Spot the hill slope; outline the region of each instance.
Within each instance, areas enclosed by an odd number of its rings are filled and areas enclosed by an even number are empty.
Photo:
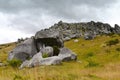
[[[19,70],[8,65],[9,66],[0,67],[0,79],[3,80],[120,80],[120,72],[119,74],[120,68],[120,42],[119,42],[112,44],[107,44],[111,42],[111,41],[115,42],[113,41],[117,39],[120,41],[120,37],[119,35],[115,35],[107,36],[103,35],[101,36],[97,36],[95,39],[91,40],[85,40],[81,38],[78,39],[78,42],[74,42],[74,39],[73,39],[69,41],[65,42],[65,46],[72,50],[73,52],[77,53],[78,57],[78,61],[67,62],[63,62],[61,65],[53,66],[42,66],[34,68],[28,69],[27,68],[25,69]],[[0,61],[4,63],[6,63],[7,53],[9,51],[13,48],[14,48],[16,44],[15,43],[11,43],[11,44],[0,45]]]

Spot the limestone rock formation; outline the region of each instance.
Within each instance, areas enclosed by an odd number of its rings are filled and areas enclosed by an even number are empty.
[[[38,31],[33,37],[25,40],[21,42],[20,40],[19,46],[18,44],[15,49],[14,49],[9,53],[8,60],[17,59],[22,60],[23,62],[20,68],[27,67],[32,67],[42,65],[52,65],[59,64],[63,61],[77,60],[77,55],[70,50],[64,47],[64,41],[67,41],[71,39],[80,38],[84,38],[85,40],[89,40],[93,39],[98,35],[109,34],[113,33],[120,34],[120,29],[119,25],[116,24],[115,27],[111,27],[109,24],[105,23],[91,21],[91,22],[72,23],[71,23],[66,23],[61,21],[50,27],[50,28]],[[49,55],[45,58],[42,56],[45,54]],[[78,42],[77,40],[76,42]]]
[[[60,57],[56,56],[49,57],[45,58],[42,57],[42,53],[40,52],[38,53],[35,55],[34,55],[32,59],[28,61],[29,60],[24,61],[20,67],[20,69],[24,68],[25,67],[33,67],[43,65],[54,65],[61,64],[61,60],[62,61]]]
[[[61,31],[57,30],[52,30],[47,29],[39,31],[34,35],[36,36],[25,40],[15,47],[17,48],[15,48],[9,53],[8,60],[17,59],[22,60],[20,61],[24,61],[23,62],[20,67],[20,68],[27,67],[31,67],[43,65],[52,65],[61,64],[62,61],[65,61],[76,60],[77,56],[74,54],[73,53],[73,52],[66,48],[64,48],[63,35]],[[76,37],[72,35],[72,37],[68,36],[71,38]],[[48,55],[45,57],[44,59],[44,55]]]
[[[57,22],[59,23],[53,25],[53,26],[48,29],[48,30],[53,31],[51,30],[56,30],[61,32],[62,35],[63,33],[63,40],[66,41],[70,39],[82,37],[86,40],[94,39],[96,36],[97,35],[106,34],[115,33],[119,34],[120,32],[120,28],[116,23],[115,27],[111,27],[109,24],[100,22],[93,22],[95,21],[88,22],[74,23],[68,23],[60,21],[61,22]]]
[[[34,56],[37,52],[36,45],[35,47],[35,42],[33,38],[30,38],[28,39],[23,42],[19,44],[9,53],[8,60],[17,59],[24,61],[28,58],[30,58]]]

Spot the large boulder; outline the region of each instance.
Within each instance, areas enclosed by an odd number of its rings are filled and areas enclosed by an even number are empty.
[[[53,48],[49,46],[47,46],[43,48],[39,51],[43,54],[41,55],[47,55],[49,57],[53,56]]]
[[[10,52],[8,56],[8,60],[17,59],[22,60],[20,61],[25,61],[25,60],[34,56],[37,52],[37,51],[34,40],[35,39],[31,38],[29,39],[28,39],[23,42],[19,44]]]
[[[54,31],[46,30],[40,30],[42,31],[38,31],[35,36],[35,38],[37,46],[38,51],[40,51],[41,48],[45,46],[53,46],[51,47],[55,46],[60,47],[60,48],[65,46],[64,45],[62,38],[62,34],[58,31],[56,31],[52,30]]]
[[[42,53],[41,52],[37,53],[36,55],[34,55],[32,59],[28,61],[25,61],[21,64],[20,69],[24,68],[25,67],[33,67],[43,65],[54,65],[61,64],[61,58],[57,56],[50,57],[44,58],[42,57]]]
[[[63,60],[61,61],[67,61],[76,60],[77,59],[77,55],[74,53],[69,49],[64,47],[63,49],[62,47],[58,56],[59,57]]]

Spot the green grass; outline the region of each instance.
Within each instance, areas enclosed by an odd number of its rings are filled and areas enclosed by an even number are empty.
[[[78,60],[76,61],[64,62],[60,65],[52,66],[41,66],[33,68],[26,68],[21,70],[14,68],[9,65],[8,66],[0,67],[0,80],[120,80],[120,43],[115,44],[110,46],[106,45],[106,42],[117,39],[120,41],[120,36],[118,35],[107,36],[101,35],[103,36],[98,36],[93,40],[85,40],[81,38],[77,40],[79,40],[79,42],[75,43],[73,39],[69,41],[65,42],[65,47],[67,47],[77,54],[78,56]],[[10,44],[2,45],[0,47],[0,61],[5,62],[6,62],[7,56],[8,55],[7,52],[8,52],[14,48],[16,44],[14,43]]]
[[[49,57],[47,53],[43,53],[42,56],[44,58],[45,58]]]
[[[8,62],[8,65],[13,66],[11,67],[17,68],[21,65],[22,61],[17,59],[14,59],[10,61],[6,61]]]

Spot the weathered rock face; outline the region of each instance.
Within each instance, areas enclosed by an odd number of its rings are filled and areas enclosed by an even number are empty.
[[[63,35],[63,40],[66,41],[73,38],[77,38],[82,37],[87,40],[93,39],[97,36],[96,35],[106,34],[115,33],[120,33],[120,27],[117,25],[116,24],[114,28],[109,25],[110,24],[105,23],[90,21],[92,22],[88,22],[74,23],[66,23],[61,21],[59,22],[57,23],[59,24],[56,24],[49,28],[48,30],[52,30],[50,31],[55,30],[61,31],[61,32]],[[86,34],[87,32],[87,36]]]
[[[17,59],[24,61],[25,60],[28,58],[30,58],[36,54],[37,52],[37,51],[34,40],[35,39],[31,38],[29,39],[28,39],[16,46],[16,48],[14,49],[9,53],[8,60]]]

